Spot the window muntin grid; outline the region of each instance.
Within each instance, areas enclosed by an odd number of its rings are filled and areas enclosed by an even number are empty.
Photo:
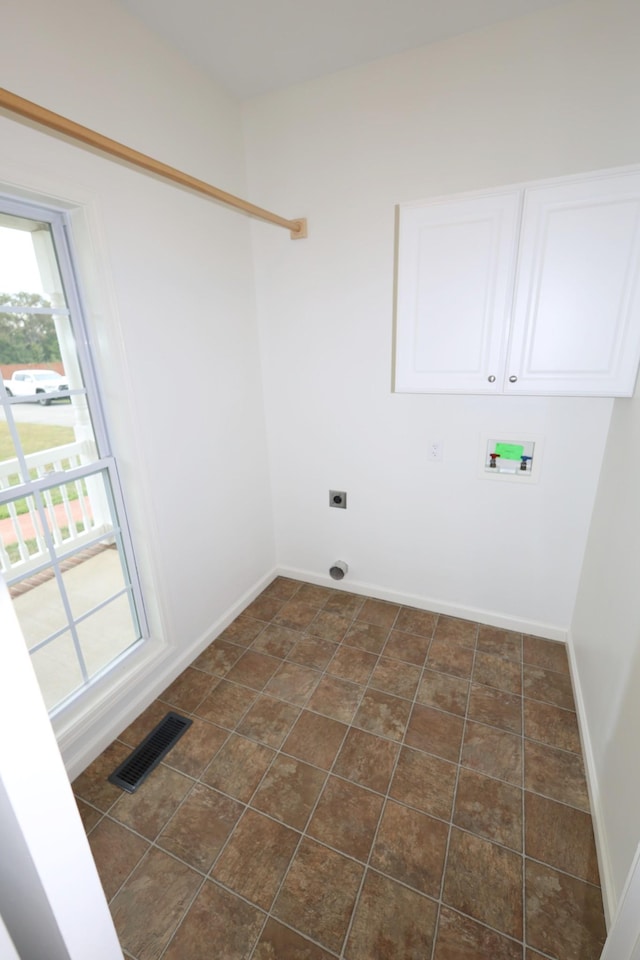
[[[14,601],[50,713],[58,713],[148,634],[119,480],[105,424],[69,244],[65,214],[0,197],[0,230],[11,230],[28,261],[26,289],[7,298],[0,287],[0,316],[6,319],[0,333],[0,362],[4,361],[2,333],[12,329],[31,374],[29,389],[20,384],[0,384],[0,569],[14,595]],[[37,370],[43,367],[63,374],[69,389],[38,393],[45,380]],[[68,407],[67,426],[46,421],[47,412]],[[35,613],[26,588],[37,579],[42,601]],[[78,585],[79,568],[94,564],[89,584]],[[24,237],[30,236],[32,258]]]

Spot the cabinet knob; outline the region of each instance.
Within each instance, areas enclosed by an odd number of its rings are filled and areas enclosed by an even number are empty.
[[[509,377],[509,382],[513,383],[517,382],[517,376],[513,375]]]
[[[495,382],[496,378],[494,375],[490,375],[488,378],[488,382],[493,383]]]

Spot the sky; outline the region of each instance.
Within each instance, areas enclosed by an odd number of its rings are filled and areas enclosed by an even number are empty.
[[[13,293],[23,291],[41,294],[43,293],[30,234],[26,231],[0,227],[0,293]]]

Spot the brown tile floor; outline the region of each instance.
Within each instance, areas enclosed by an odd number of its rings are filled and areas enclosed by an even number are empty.
[[[598,960],[605,932],[592,827],[565,648],[560,644],[279,577],[74,783],[74,789],[126,957],[138,960],[327,960],[340,957],[346,960]],[[193,717],[193,725],[136,794],[128,796],[106,782],[106,776],[171,707]]]

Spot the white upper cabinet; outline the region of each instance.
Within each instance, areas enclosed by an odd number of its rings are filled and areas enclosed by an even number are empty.
[[[507,379],[509,393],[628,396],[633,393],[640,351],[640,172],[528,187],[525,192]]]
[[[401,392],[480,393],[629,396],[633,393],[640,354],[640,171],[620,171],[530,184],[503,191],[401,206],[399,228],[395,390]]]
[[[411,392],[500,392],[508,339],[521,198],[519,190],[402,207],[400,216],[396,358],[396,390]]]

